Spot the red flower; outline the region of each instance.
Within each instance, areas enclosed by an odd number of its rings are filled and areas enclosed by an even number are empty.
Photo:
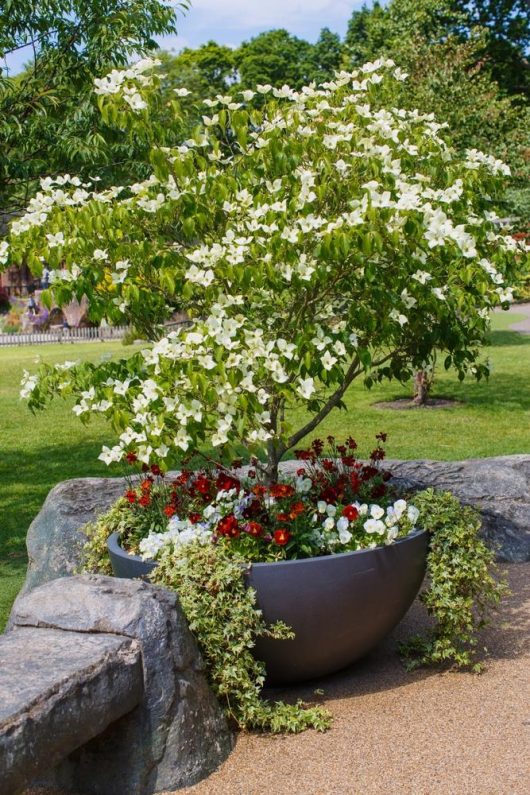
[[[354,466],[355,462],[355,460],[354,456],[349,455],[343,455],[341,459],[344,466],[350,467]]]
[[[288,484],[282,484],[278,483],[271,486],[269,490],[271,496],[275,498],[284,498],[292,496],[295,492],[294,487]]]
[[[155,464],[151,465],[151,473],[156,476],[162,476],[162,471],[159,465]]]
[[[221,519],[218,524],[216,530],[218,534],[226,537],[237,538],[240,533],[237,519],[233,514],[229,514]]]
[[[283,513],[277,513],[277,520],[283,522],[289,521],[290,517],[289,518],[289,514],[281,512]]]
[[[247,473],[247,476],[252,479],[255,479],[256,477],[256,470],[254,469],[249,469]]]
[[[372,489],[371,494],[372,498],[377,498],[381,497],[385,495],[387,491],[387,487],[383,484],[378,484]]]
[[[199,493],[203,494],[207,494],[210,490],[210,485],[209,481],[205,475],[199,475],[196,479],[194,483],[194,487]]]
[[[354,450],[357,448],[357,444],[355,440],[350,436],[346,441],[346,443],[350,450]]]
[[[263,526],[259,523],[254,521],[249,521],[245,526],[246,532],[255,537],[259,537],[264,534],[264,530]]]
[[[255,485],[257,486],[253,486],[251,490],[253,494],[254,494],[259,497],[263,496],[266,492],[266,487],[262,485]]]
[[[299,477],[304,477],[306,473],[306,469],[302,467],[296,470],[296,475]]]
[[[278,545],[282,546],[286,545],[291,537],[291,533],[285,528],[280,528],[274,532],[274,542]]]
[[[194,524],[198,523],[201,519],[202,518],[201,514],[196,512],[191,512],[193,513],[190,513],[188,518],[192,524]]]
[[[140,485],[142,491],[147,492],[149,492],[152,486],[152,478],[148,477],[143,480]]]
[[[126,461],[130,464],[131,464],[135,463],[138,459],[136,453],[132,452],[128,452],[126,455]]]
[[[176,513],[176,508],[172,505],[168,505],[164,508],[164,512],[166,516],[170,518],[171,517]]]
[[[291,519],[294,519],[299,515],[304,512],[305,508],[305,506],[303,502],[302,501],[298,501],[292,505],[290,514],[289,515]]]
[[[216,484],[218,491],[229,491],[233,489],[239,490],[241,485],[239,480],[231,476],[224,473],[220,473],[217,479]]]
[[[350,485],[354,493],[357,493],[359,489],[361,482],[361,480],[357,472],[352,472],[350,475]]]
[[[322,462],[322,466],[324,470],[328,472],[332,472],[336,470],[335,464],[333,461],[328,459],[324,459]]]
[[[128,490],[125,495],[126,498],[130,504],[134,504],[136,502],[137,498],[136,492],[133,490]]]
[[[151,499],[148,493],[145,493],[139,498],[138,503],[143,507],[148,507],[151,503]]]
[[[345,516],[349,521],[353,521],[357,519],[359,515],[359,511],[354,505],[349,505],[343,508],[342,515]]]
[[[379,440],[384,443],[385,442],[387,441],[388,435],[387,433],[381,432],[377,434],[376,435],[376,439]]]

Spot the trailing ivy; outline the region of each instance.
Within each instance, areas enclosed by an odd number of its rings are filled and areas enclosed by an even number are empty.
[[[423,526],[431,533],[427,565],[428,575],[428,586],[419,597],[434,620],[433,628],[424,636],[416,635],[399,647],[410,670],[423,665],[451,665],[457,668],[467,668],[479,673],[483,665],[476,657],[479,631],[488,623],[490,612],[508,591],[505,582],[497,577],[493,550],[488,547],[480,537],[481,517],[472,507],[463,506],[450,492],[443,493],[428,489],[414,496],[414,502],[420,511]]]
[[[253,657],[252,650],[258,637],[285,639],[293,637],[292,632],[282,621],[268,627],[256,605],[255,590],[246,587],[244,574],[249,565],[241,558],[229,553],[224,545],[201,545],[193,542],[177,552],[167,549],[160,555],[159,564],[151,578],[157,583],[176,590],[192,631],[197,639],[208,669],[212,688],[223,705],[228,716],[241,728],[250,728],[278,732],[298,732],[310,728],[325,730],[329,725],[329,713],[320,707],[263,700],[260,695],[265,679],[265,665]]]

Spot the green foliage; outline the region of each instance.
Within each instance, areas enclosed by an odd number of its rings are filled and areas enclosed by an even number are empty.
[[[299,732],[311,727],[322,731],[329,727],[329,714],[322,708],[304,705],[300,700],[296,704],[272,703],[261,699],[260,694],[265,678],[265,665],[253,657],[252,650],[258,637],[285,639],[292,637],[292,632],[281,621],[267,627],[256,604],[255,590],[246,587],[244,574],[249,565],[225,546],[190,544],[178,553],[167,548],[160,557],[158,566],[151,576],[153,582],[175,590],[205,660],[211,685],[230,719],[241,729],[257,729],[274,732]],[[108,511],[83,529],[88,538],[84,553],[84,571],[112,574],[106,543],[110,533],[131,530],[125,523],[130,515],[122,498]]]
[[[435,621],[434,627],[425,637],[416,636],[401,645],[409,670],[424,665],[451,665],[456,668],[468,668],[478,673],[483,666],[476,659],[479,632],[488,622],[489,614],[507,592],[505,582],[495,577],[494,553],[480,538],[481,519],[477,511],[469,507],[463,507],[453,495],[429,489],[414,496],[414,501],[420,511],[425,527],[430,532],[430,545],[428,559],[429,586],[419,597]]]
[[[244,575],[247,565],[243,559],[228,553],[226,547],[210,545],[201,546],[193,544],[185,548],[185,554],[166,550],[162,555],[152,577],[155,582],[176,590],[192,631],[197,639],[208,669],[212,688],[224,706],[227,715],[242,729],[257,729],[275,732],[297,732],[312,728],[322,731],[329,727],[329,715],[321,708],[297,703],[292,705],[281,702],[271,703],[259,698],[265,675],[264,665],[253,657],[252,650],[258,637],[282,639],[292,637],[292,631],[280,622],[268,627],[257,607],[255,591],[246,587]]]
[[[0,209],[10,212],[24,206],[41,176],[56,172],[98,173],[105,183],[111,182],[126,170],[129,175],[138,171],[138,162],[146,159],[145,147],[123,139],[119,132],[103,124],[92,96],[93,78],[114,66],[124,65],[133,55],[156,47],[153,36],[174,32],[174,8],[165,0],[137,0],[125,3],[120,0],[50,0],[45,3],[36,3],[31,0],[7,0],[0,7],[0,59],[21,48],[27,48],[28,66],[21,75],[10,78],[6,69],[0,69]]]

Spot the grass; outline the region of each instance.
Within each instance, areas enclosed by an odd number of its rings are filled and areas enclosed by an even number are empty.
[[[458,381],[453,373],[440,372],[435,383],[434,395],[457,399],[462,404],[452,408],[398,411],[373,407],[375,402],[410,396],[410,388],[391,383],[366,390],[360,383],[352,385],[346,397],[347,411],[333,412],[318,430],[320,437],[332,433],[339,437],[351,434],[357,438],[362,452],[370,450],[375,433],[382,430],[389,433],[388,456],[395,458],[418,458],[453,459],[522,453],[530,451],[530,338],[508,330],[509,325],[522,318],[511,313],[494,315],[491,345],[485,352],[493,366],[489,382]],[[120,355],[125,351],[119,343],[88,343],[75,345],[75,349],[54,345],[0,350],[0,474],[2,485],[0,504],[0,630],[23,580],[26,563],[25,538],[30,522],[38,512],[49,490],[60,481],[75,477],[115,474],[97,459],[102,444],[112,442],[112,434],[100,419],[85,427],[62,401],[56,401],[46,413],[33,416],[18,396],[19,384],[23,369],[32,369],[37,354],[51,363],[74,357],[97,360],[104,354]]]

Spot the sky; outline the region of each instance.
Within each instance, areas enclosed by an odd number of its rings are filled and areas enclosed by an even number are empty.
[[[347,24],[353,10],[362,7],[362,0],[192,0],[192,8],[183,16],[181,12],[177,18],[178,37],[163,37],[157,41],[166,49],[180,49],[185,46],[196,47],[212,39],[222,44],[235,46],[261,32],[276,28],[285,28],[291,33],[310,41],[316,40],[322,27],[327,27],[343,36],[346,32]]]
[[[178,51],[184,47],[197,47],[212,39],[219,43],[234,47],[260,33],[275,28],[285,28],[291,33],[312,42],[316,40],[322,27],[327,27],[343,37],[352,11],[361,7],[364,0],[192,0],[192,7],[184,14],[180,11],[177,16],[178,35],[157,38],[157,42],[165,49]],[[9,56],[8,64],[11,75],[20,71],[31,55],[31,51],[21,50]]]

